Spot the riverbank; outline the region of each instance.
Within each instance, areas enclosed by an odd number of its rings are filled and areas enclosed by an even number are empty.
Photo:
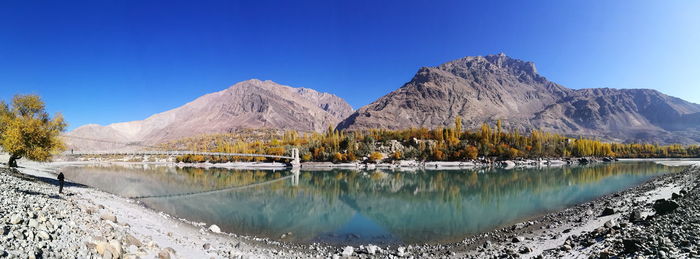
[[[663,175],[636,187],[556,212],[533,218],[520,223],[471,237],[457,244],[432,247],[419,247],[417,253],[426,256],[444,254],[446,249],[452,255],[462,258],[501,258],[505,257],[528,258],[690,258],[700,257],[700,167],[694,165],[680,173]]]
[[[369,245],[354,247],[288,244],[232,234],[215,233],[209,225],[184,221],[144,207],[137,202],[73,183],[67,187],[65,195],[56,195],[54,176],[45,172],[56,165],[26,162],[30,167],[19,169],[23,174],[8,173],[5,169],[0,169],[0,186],[3,198],[0,210],[0,223],[2,232],[0,236],[0,254],[40,254],[46,257],[103,255],[120,251],[124,258],[168,256],[176,258],[283,257],[330,257],[346,255],[363,258],[401,256],[426,258],[449,257],[461,258],[516,257],[578,257],[659,252],[646,250],[656,247],[647,240],[629,241],[625,233],[632,233],[629,238],[664,235],[637,232],[652,229],[665,233],[671,224],[679,220],[686,226],[696,229],[700,212],[697,208],[699,169],[694,167],[681,173],[664,175],[636,187],[570,208],[536,217],[514,224],[467,238],[461,242],[448,244],[381,247]],[[655,213],[649,206],[662,197],[670,199],[674,192],[680,195],[685,191],[685,195],[674,200],[681,206],[677,211],[689,210],[665,221],[658,221],[671,214],[660,217],[647,217]],[[691,256],[697,249],[697,243],[690,247],[673,237],[664,253],[673,256]],[[678,237],[697,242],[697,232],[685,230]],[[639,217],[646,217],[643,221],[629,222],[628,218],[635,209],[640,210]],[[625,252],[625,243],[634,243],[639,251]],[[613,214],[600,217],[606,208],[613,209]]]

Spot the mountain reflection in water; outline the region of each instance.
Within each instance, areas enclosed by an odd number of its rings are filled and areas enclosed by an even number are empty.
[[[219,190],[223,191],[193,195],[140,199],[145,205],[181,218],[220,226],[223,231],[272,238],[295,242],[324,242],[342,244],[375,243],[425,243],[458,241],[466,236],[491,229],[527,217],[580,203],[639,184],[657,174],[681,171],[682,167],[669,167],[650,162],[617,162],[589,166],[512,169],[429,171],[359,171],[343,170],[321,171],[302,171],[290,179],[266,183],[293,174],[289,171],[234,170],[225,169],[181,168],[169,166],[131,165],[70,166],[63,169],[67,179],[127,197],[175,194]],[[250,188],[230,188],[258,184]]]

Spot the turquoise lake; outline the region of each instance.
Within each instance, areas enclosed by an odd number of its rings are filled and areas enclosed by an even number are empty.
[[[218,225],[223,231],[298,243],[322,242],[332,244],[393,244],[434,243],[459,241],[465,237],[536,215],[570,206],[637,185],[659,174],[682,171],[683,167],[668,167],[651,162],[636,161],[595,164],[588,166],[554,167],[515,169],[397,171],[383,170],[363,171],[345,170],[293,172],[289,171],[209,169],[146,165],[107,165],[71,166],[62,168],[68,180],[91,186],[123,197],[137,197],[145,206],[188,220]]]

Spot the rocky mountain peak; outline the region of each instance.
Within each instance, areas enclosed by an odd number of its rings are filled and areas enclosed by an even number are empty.
[[[477,76],[475,75],[494,74],[498,75],[503,74],[511,74],[516,76],[525,81],[535,81],[539,83],[546,82],[545,78],[538,74],[535,64],[533,62],[525,61],[509,57],[503,53],[498,54],[483,56],[469,56],[445,63],[438,66],[436,68],[459,76],[466,79]]]
[[[352,107],[342,99],[332,94],[318,92],[307,88],[296,88],[279,84],[268,80],[251,79],[237,83],[227,89],[202,96],[180,107],[153,115],[144,120],[111,124],[106,126],[95,125],[80,127],[66,134],[69,146],[77,150],[111,150],[125,148],[138,148],[138,145],[134,146],[104,145],[106,143],[83,141],[79,138],[70,138],[70,136],[105,140],[117,143],[131,143],[151,145],[165,141],[205,134],[224,133],[240,129],[257,129],[261,128],[290,129],[306,132],[324,130],[329,126],[333,126],[353,112]]]
[[[523,131],[538,129],[574,136],[586,136],[615,141],[637,141],[661,143],[700,143],[700,106],[650,89],[627,89],[597,88],[573,90],[549,81],[538,73],[534,63],[509,57],[503,53],[484,56],[470,56],[447,62],[438,66],[420,68],[413,79],[400,88],[361,108],[339,124],[337,128],[346,129],[379,128],[398,129],[412,127],[425,127],[432,128],[449,126],[457,116],[463,117],[464,128],[474,128],[484,122],[493,123],[500,119],[506,128],[517,128]]]

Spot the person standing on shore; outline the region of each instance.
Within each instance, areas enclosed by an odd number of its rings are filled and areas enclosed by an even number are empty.
[[[65,178],[63,173],[61,172],[60,171],[57,178],[59,182],[59,194],[62,193],[63,186],[64,184],[64,180]]]

